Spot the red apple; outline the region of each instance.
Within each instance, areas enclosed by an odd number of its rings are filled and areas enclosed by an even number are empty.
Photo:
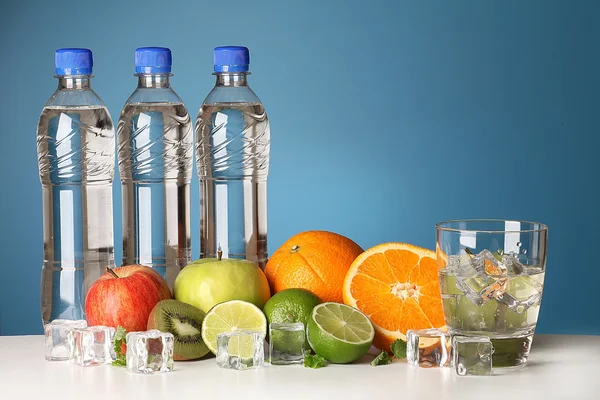
[[[162,300],[171,298],[171,293],[165,280],[155,271],[150,267],[139,265],[130,265],[108,271],[99,278],[91,287],[86,297],[85,306],[86,318],[89,326],[101,325],[115,327],[122,326],[129,332],[146,330],[149,314],[157,303]]]

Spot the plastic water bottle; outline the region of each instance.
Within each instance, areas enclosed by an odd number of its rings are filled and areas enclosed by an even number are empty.
[[[87,49],[58,49],[55,55],[55,66],[58,88],[46,103],[40,118],[37,131],[38,164],[43,196],[43,226],[44,256],[41,285],[41,311],[44,324],[55,319],[85,319],[85,297],[92,283],[104,273],[106,267],[114,267],[112,188],[114,169],[115,143],[113,124],[105,105],[92,89],[90,84],[93,64],[91,51]]]
[[[268,118],[260,100],[248,85],[249,65],[249,51],[246,47],[228,46],[215,48],[213,57],[216,84],[205,100],[199,112],[196,126],[197,150],[197,166],[200,183],[201,257],[215,257],[220,249],[224,257],[249,259],[264,269],[267,259],[267,178],[269,167],[270,133]]]
[[[190,186],[193,158],[193,130],[187,110],[181,99],[170,86],[172,58],[170,49],[157,47],[146,47],[135,50],[135,64],[138,86],[126,102],[121,114],[118,126],[118,141],[119,167],[122,186],[123,234],[123,265],[142,264],[152,267],[164,277],[172,290],[177,272],[191,261],[190,214]]]

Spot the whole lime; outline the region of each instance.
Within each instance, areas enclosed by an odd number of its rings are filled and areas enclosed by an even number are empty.
[[[314,307],[322,301],[316,295],[309,291],[304,289],[296,289],[294,288],[281,291],[272,296],[266,303],[263,310],[268,319],[269,323],[290,323],[301,322],[306,326],[311,313]]]
[[[312,311],[315,306],[322,302],[318,297],[308,290],[293,288],[283,290],[277,293],[268,300],[265,305],[263,310],[267,318],[269,323],[293,323],[302,322],[306,328]],[[305,341],[305,348],[309,347],[307,338]],[[270,338],[272,340],[279,338]]]

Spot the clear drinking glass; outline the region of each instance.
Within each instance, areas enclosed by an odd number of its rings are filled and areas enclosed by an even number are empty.
[[[548,229],[546,225],[534,222],[502,220],[456,220],[437,223],[437,244],[436,249],[442,301],[446,322],[451,334],[489,336],[494,347],[492,363],[494,370],[511,370],[525,365],[530,350],[539,312],[545,273]]]

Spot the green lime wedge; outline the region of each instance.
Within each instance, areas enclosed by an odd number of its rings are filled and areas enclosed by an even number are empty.
[[[528,319],[527,315],[527,311],[521,312],[523,313],[518,313],[507,308],[505,316],[505,324],[507,329],[518,329],[527,327],[527,321]]]
[[[464,293],[459,289],[458,289],[455,276],[447,274],[444,272],[440,272],[439,277],[441,293],[447,295],[454,294],[461,295]]]
[[[357,360],[367,353],[372,343],[375,332],[374,327],[366,315],[352,307],[343,304],[327,302],[315,306],[309,320],[307,330],[308,340],[310,345],[316,353],[333,363],[343,364],[352,362]]]
[[[464,295],[460,300],[454,313],[455,325],[453,328],[457,329],[473,331],[492,331],[496,325],[495,318],[498,303],[495,301],[490,301],[481,306],[479,306],[473,303]]]
[[[209,311],[203,321],[201,332],[203,341],[212,353],[216,355],[217,349],[217,335],[221,333],[239,331],[250,331],[261,332],[266,335],[267,329],[267,321],[265,316],[260,309],[253,304],[248,302],[237,300],[233,300],[218,304]],[[233,336],[229,342],[229,350],[230,354],[242,355],[243,358],[252,357],[253,349],[253,344],[251,338],[242,336],[238,337]]]
[[[506,292],[515,298],[519,300],[523,300],[540,293],[543,283],[543,275],[539,274],[537,275],[512,277],[509,281],[507,287]]]

